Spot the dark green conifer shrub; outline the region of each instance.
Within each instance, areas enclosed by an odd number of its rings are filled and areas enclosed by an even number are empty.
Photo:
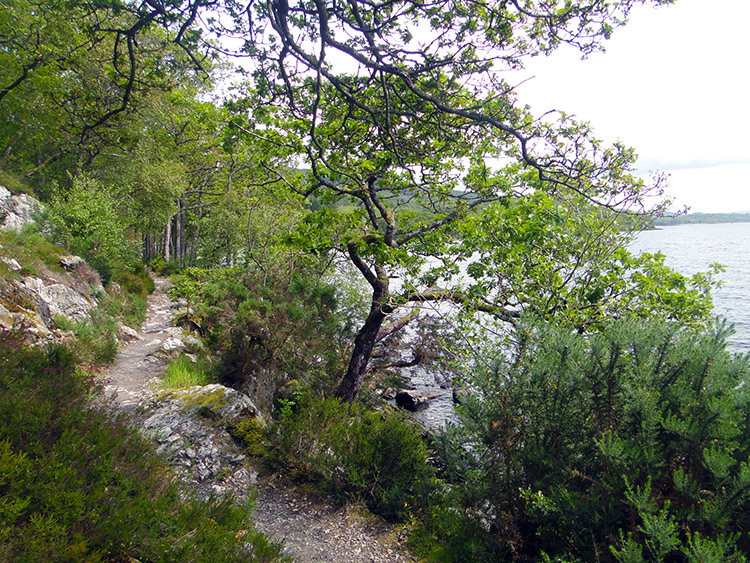
[[[401,412],[391,411],[381,412],[369,411],[357,404],[350,407],[335,398],[320,399],[309,397],[299,397],[294,409],[281,409],[282,414],[277,422],[269,427],[269,461],[274,466],[320,482],[325,490],[343,497],[364,500],[373,511],[392,521],[407,521],[419,498],[430,485],[433,472],[427,461],[428,451],[418,429]]]
[[[313,272],[297,269],[290,263],[280,267],[253,270],[188,268],[174,278],[176,288],[169,294],[186,299],[188,320],[201,330],[209,347],[220,356],[219,374],[222,382],[229,385],[240,385],[255,378],[278,378],[267,386],[281,385],[290,379],[306,378],[310,385],[332,386],[331,375],[340,373],[344,343],[343,321],[337,314],[336,288],[324,282]]]
[[[445,452],[446,478],[454,484],[453,494],[462,518],[473,522],[498,560],[539,561],[741,561],[750,553],[750,388],[747,383],[750,367],[748,357],[732,356],[726,350],[727,329],[722,323],[700,332],[688,330],[673,322],[636,320],[610,322],[601,333],[584,336],[545,326],[528,326],[519,330],[516,350],[507,357],[500,356],[478,371],[474,379],[477,394],[460,409],[464,426],[456,430]]]

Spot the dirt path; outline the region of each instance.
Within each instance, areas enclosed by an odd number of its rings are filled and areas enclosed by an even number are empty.
[[[274,540],[284,542],[284,552],[298,562],[362,563],[367,562],[405,562],[414,561],[398,540],[391,526],[354,506],[335,506],[293,489],[276,476],[261,478],[252,467],[248,465],[247,480],[236,484],[238,498],[246,497],[249,488],[256,487],[256,507],[253,518],[256,529],[267,534]],[[148,298],[147,318],[137,340],[122,348],[108,374],[109,382],[105,388],[107,396],[114,395],[113,406],[124,411],[133,412],[136,406],[150,395],[149,384],[163,372],[164,364],[152,354],[176,334],[169,324],[176,311],[166,292],[170,286],[169,280],[156,277],[155,281],[156,289]],[[237,446],[226,437],[207,447],[214,447],[220,443],[234,454],[244,457]],[[211,487],[211,482],[204,482],[203,487]],[[143,414],[137,418],[143,420]]]
[[[170,337],[169,324],[175,312],[172,308],[172,303],[166,292],[172,285],[168,279],[155,277],[155,289],[149,297],[146,320],[139,334],[140,339],[122,347],[113,365],[107,372],[108,383],[105,387],[106,397],[114,396],[114,402],[121,410],[132,410],[145,397],[149,394],[149,383],[163,372],[163,366],[152,360],[151,354],[159,348]]]

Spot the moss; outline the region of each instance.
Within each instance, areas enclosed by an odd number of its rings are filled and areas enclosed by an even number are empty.
[[[228,425],[227,430],[234,439],[241,443],[247,453],[253,456],[260,457],[266,453],[267,443],[264,435],[262,422],[256,418],[244,418]]]
[[[179,400],[183,411],[194,409],[210,409],[214,410],[223,407],[226,403],[226,389],[218,387],[208,392],[202,392],[206,387],[192,387],[187,389],[179,390],[165,391],[157,394],[157,400]]]

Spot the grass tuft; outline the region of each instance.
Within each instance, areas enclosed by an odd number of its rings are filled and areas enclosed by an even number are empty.
[[[194,361],[189,357],[183,355],[178,358],[167,366],[165,375],[158,385],[158,389],[179,389],[199,385],[203,386],[214,382],[209,369],[207,362],[199,358]]]

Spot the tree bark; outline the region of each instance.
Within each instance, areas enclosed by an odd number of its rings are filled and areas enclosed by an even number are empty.
[[[166,224],[166,229],[164,243],[163,256],[165,262],[169,262],[170,258],[171,229],[172,223],[171,217]]]
[[[392,310],[388,302],[389,292],[389,279],[387,273],[383,267],[376,264],[373,271],[361,258],[356,248],[356,244],[353,240],[348,246],[348,251],[350,258],[354,264],[362,273],[373,289],[370,311],[362,327],[355,338],[354,345],[347,370],[343,377],[338,389],[337,395],[342,399],[350,404],[354,402],[362,386],[369,362],[381,328],[386,317]]]
[[[353,403],[362,387],[367,369],[377,337],[379,331],[386,316],[379,307],[373,307],[364,324],[357,335],[347,371],[340,384],[338,391],[338,396],[349,404]]]

